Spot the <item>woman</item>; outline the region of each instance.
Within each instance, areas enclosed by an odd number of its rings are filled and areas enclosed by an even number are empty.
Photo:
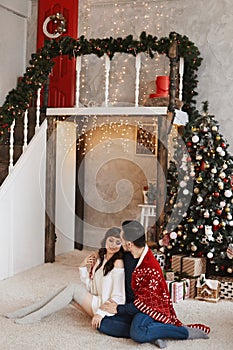
[[[99,250],[97,259],[94,254],[87,256],[79,267],[80,278],[85,287],[81,284],[71,284],[47,298],[27,307],[5,315],[5,317],[15,319],[15,322],[21,324],[33,323],[63,308],[71,303],[77,304],[85,312],[92,317],[92,327],[95,328],[99,327],[102,319],[105,315],[112,316],[107,312],[100,310],[100,306],[109,299],[113,299],[118,304],[124,304],[125,300],[125,283],[124,278],[123,253],[120,235],[121,230],[114,226],[107,231],[102,242],[102,246]]]

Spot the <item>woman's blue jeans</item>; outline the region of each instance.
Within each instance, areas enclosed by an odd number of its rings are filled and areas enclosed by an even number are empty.
[[[176,326],[172,324],[166,324],[156,321],[149,316],[140,312],[135,315],[131,324],[130,331],[130,337],[135,341],[140,343],[151,342],[158,339],[172,338],[175,339],[188,339],[188,331],[185,327],[181,326]]]

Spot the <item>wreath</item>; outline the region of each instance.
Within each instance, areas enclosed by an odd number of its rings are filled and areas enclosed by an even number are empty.
[[[62,35],[66,30],[66,21],[64,17],[61,13],[57,13],[55,14],[50,16],[45,19],[43,25],[43,32],[47,37],[51,39],[55,39]],[[47,28],[49,23],[52,21],[55,24],[59,23],[58,24],[57,28],[54,31],[54,33],[50,33]]]

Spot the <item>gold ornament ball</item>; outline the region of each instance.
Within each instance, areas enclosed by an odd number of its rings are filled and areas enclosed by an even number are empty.
[[[191,249],[194,253],[197,249],[197,246],[193,245],[192,244]]]
[[[187,239],[187,235],[183,235],[183,240],[186,240]]]
[[[172,247],[173,246],[169,245],[168,244],[167,249],[172,249]]]
[[[199,188],[195,187],[197,188],[194,188],[194,193],[197,194],[199,193]]]
[[[182,231],[177,230],[179,231],[177,231],[177,236],[182,236]]]
[[[228,207],[226,207],[225,210],[226,212],[230,212],[230,208]]]
[[[203,180],[201,176],[200,176],[195,180],[199,183],[203,181],[201,180]]]
[[[230,273],[232,273],[233,272],[232,268],[228,267],[230,268],[227,268],[227,272]]]
[[[218,142],[221,138],[221,136],[220,135],[216,135],[216,139]]]
[[[189,222],[193,222],[195,220],[193,218],[189,218],[188,221]]]

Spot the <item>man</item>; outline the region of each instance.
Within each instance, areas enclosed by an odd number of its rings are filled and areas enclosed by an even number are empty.
[[[169,338],[178,339],[193,339],[198,338],[207,339],[210,329],[206,326],[197,324],[184,326],[177,316],[174,309],[160,265],[146,244],[145,239],[145,234],[143,226],[138,221],[127,221],[123,223],[121,237],[124,250],[131,253],[134,259],[138,259],[137,265],[132,274],[132,280],[131,285],[134,296],[134,300],[124,305],[117,305],[113,302],[109,301],[102,306],[103,310],[116,314],[115,316],[103,319],[99,330],[106,334],[119,337],[129,337],[136,341],[141,343],[148,342],[153,342],[163,349],[166,345],[161,339]],[[128,274],[126,261],[125,270],[126,268],[126,279]]]

